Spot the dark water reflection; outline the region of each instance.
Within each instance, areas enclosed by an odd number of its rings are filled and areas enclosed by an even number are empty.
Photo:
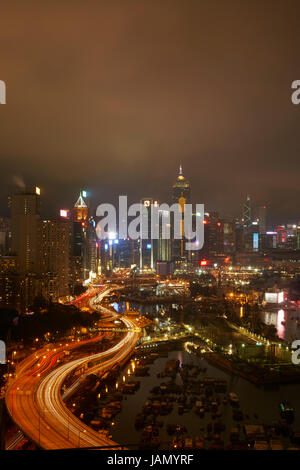
[[[274,325],[277,330],[278,337],[287,341],[291,341],[296,339],[300,339],[300,308],[295,308],[294,310],[277,308],[279,309],[273,310],[266,310],[261,313],[260,317],[262,322],[268,325]],[[182,309],[177,304],[165,305],[149,305],[145,304],[143,305],[130,303],[130,308],[138,311],[143,315],[149,313],[153,315],[158,314],[163,311],[165,311],[167,316],[169,313],[173,318],[175,313]],[[126,308],[126,302],[122,302],[118,304],[114,304],[114,306],[120,313],[124,312]],[[184,321],[185,317],[184,310],[181,313],[180,321]],[[189,321],[191,324],[191,319],[189,316]]]
[[[300,309],[293,310],[281,309],[277,309],[279,310],[267,311],[262,312],[261,316],[261,320],[265,323],[269,325],[273,325],[276,327],[278,336],[283,339],[289,341],[296,339],[300,339]]]
[[[295,421],[293,427],[300,430],[300,412],[298,406],[300,402],[300,385],[275,386],[271,388],[258,387],[243,379],[219,369],[198,356],[188,354],[186,351],[172,351],[167,358],[158,358],[149,368],[149,376],[138,378],[141,382],[140,389],[133,395],[125,395],[122,405],[122,411],[115,421],[115,425],[112,429],[112,435],[114,440],[123,444],[138,444],[141,436],[141,431],[137,431],[134,424],[137,413],[141,412],[144,404],[147,400],[153,387],[169,380],[168,378],[159,379],[156,374],[164,369],[166,361],[170,359],[179,359],[181,363],[195,364],[207,368],[206,377],[221,378],[226,380],[228,384],[227,393],[234,392],[239,396],[241,411],[250,416],[239,424],[272,424],[280,419],[279,410],[279,403],[283,400],[289,400],[295,409]],[[161,448],[168,448],[172,439],[167,433],[167,424],[180,424],[186,426],[189,436],[194,437],[205,433],[207,423],[212,422],[211,413],[205,413],[205,417],[201,418],[192,410],[181,415],[178,414],[178,404],[174,403],[173,412],[166,416],[159,416],[158,420],[164,422],[164,426],[160,429]],[[272,312],[266,311],[262,313],[262,321],[268,324],[274,324],[280,337],[287,340],[300,338],[300,329],[295,321],[300,313],[280,310]],[[170,315],[174,320],[184,321],[185,315],[178,305],[143,305],[130,303],[129,308],[138,311],[142,314],[149,314],[160,316],[163,311],[166,317]],[[220,409],[222,413],[221,419],[227,428],[221,436],[227,444],[232,427],[237,427],[237,422],[233,420],[232,406],[221,404]],[[126,307],[125,301],[113,306],[121,313],[125,311]],[[182,381],[177,374],[177,382]],[[219,394],[222,402],[224,394]],[[189,323],[192,324],[192,319],[189,315]],[[256,419],[254,414],[259,415]],[[200,430],[205,427],[205,431]]]
[[[142,432],[136,430],[134,425],[136,414],[140,412],[153,387],[169,380],[168,378],[160,379],[155,375],[164,369],[166,361],[172,358],[179,359],[181,363],[191,363],[207,368],[206,377],[222,378],[227,380],[228,386],[227,393],[232,391],[238,394],[240,401],[240,407],[244,413],[249,415],[249,419],[245,419],[241,424],[270,424],[280,419],[279,412],[279,402],[284,399],[290,401],[296,410],[294,428],[300,429],[300,412],[298,406],[300,394],[300,385],[289,385],[266,389],[257,387],[242,378],[228,374],[212,365],[198,356],[188,354],[186,351],[171,351],[168,358],[158,358],[149,368],[149,377],[142,377],[140,389],[133,395],[127,395],[122,404],[122,411],[116,419],[112,434],[114,440],[123,444],[138,444]],[[194,437],[201,434],[200,428],[206,426],[207,422],[212,422],[211,413],[206,413],[202,419],[192,411],[182,415],[178,415],[178,406],[176,402],[171,414],[164,416],[159,416],[159,420],[164,422],[164,426],[160,429],[161,448],[168,448],[171,438],[166,432],[167,424],[180,424],[185,425],[188,431],[188,435]],[[226,429],[222,436],[225,442],[228,442],[230,431],[238,423],[232,419],[232,408],[230,404],[225,405],[221,404],[222,417],[220,419],[226,424]],[[177,381],[181,381],[178,374]],[[256,412],[258,418],[253,417]],[[221,399],[224,394],[219,394]]]

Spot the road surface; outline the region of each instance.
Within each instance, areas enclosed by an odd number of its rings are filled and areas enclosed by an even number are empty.
[[[109,350],[71,361],[55,368],[57,360],[66,348],[66,346],[48,351],[44,349],[34,354],[21,363],[17,371],[17,375],[9,387],[6,394],[6,402],[7,408],[12,418],[25,434],[39,446],[45,449],[58,449],[82,447],[109,446],[120,449],[120,446],[105,435],[95,431],[86,425],[72,414],[64,404],[61,393],[62,384],[69,373],[88,362],[101,359],[100,363],[93,367],[92,371],[104,372],[112,368],[115,364],[124,362],[132,352],[142,333],[130,319],[121,318],[128,330],[123,338]],[[98,303],[108,293],[108,289],[96,298]],[[85,342],[71,343],[68,347],[75,347]],[[112,312],[98,304],[96,309]],[[86,341],[99,341],[100,337]]]

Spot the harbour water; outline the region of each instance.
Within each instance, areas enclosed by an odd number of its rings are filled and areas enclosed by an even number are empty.
[[[277,330],[278,337],[287,341],[292,341],[296,339],[300,339],[300,308],[295,308],[294,310],[281,308],[270,310],[266,309],[260,313],[260,317],[262,322],[268,325],[273,325]],[[167,306],[161,305],[141,305],[132,303],[134,304],[130,304],[130,308],[138,310],[143,315],[147,313],[156,314]],[[114,305],[117,311],[124,312],[126,308],[125,301]],[[176,308],[176,305],[172,306]],[[184,312],[183,314],[183,320],[184,318]]]
[[[300,309],[291,310],[285,309],[280,309],[276,310],[266,310],[261,313],[261,320],[268,325],[273,325],[277,330],[277,335],[281,338],[287,341],[291,341],[296,339],[300,339]]]
[[[244,424],[259,424],[270,425],[280,421],[279,404],[285,400],[289,401],[295,409],[295,419],[293,425],[293,430],[300,430],[300,412],[298,408],[300,393],[300,384],[286,385],[267,387],[259,387],[244,379],[219,368],[200,356],[189,353],[183,349],[170,351],[167,358],[159,358],[149,365],[149,376],[137,378],[141,381],[140,388],[134,394],[124,396],[121,413],[116,417],[112,432],[113,439],[125,445],[137,445],[141,436],[141,431],[135,428],[135,416],[142,411],[143,406],[148,399],[152,388],[170,380],[167,378],[158,378],[157,373],[163,371],[167,360],[174,359],[179,360],[181,364],[193,364],[207,369],[205,376],[227,380],[227,389],[226,394],[219,394],[221,401],[220,409],[221,413],[220,420],[225,424],[225,430],[221,436],[226,445],[229,441],[231,429],[238,426],[242,429]],[[171,413],[165,416],[159,416],[158,419],[164,423],[160,431],[161,448],[165,449],[169,448],[172,438],[167,432],[167,424],[178,424],[187,427],[187,436],[195,437],[206,433],[207,424],[212,422],[212,414],[208,411],[202,419],[195,412],[195,407],[183,414],[178,414],[178,404],[175,402]],[[261,313],[261,319],[264,323],[273,325],[277,328],[278,336],[283,339],[289,341],[300,338],[300,328],[296,319],[300,316],[300,311],[279,309],[275,311],[265,311]],[[166,310],[165,316],[172,316],[170,309],[176,316],[178,306],[146,305],[130,304],[130,310],[138,310],[141,315],[150,314],[161,318],[162,312]],[[238,394],[240,406],[244,416],[243,420],[239,422],[234,420],[232,407],[230,403],[222,404],[223,399],[231,392]],[[126,308],[126,304],[122,303],[113,305],[121,314]],[[182,310],[180,314],[180,321],[185,322],[186,316]],[[176,382],[181,384],[181,377],[177,374]],[[193,319],[189,316],[189,323]],[[288,441],[283,445],[288,446]]]
[[[127,395],[123,400],[121,413],[115,418],[115,424],[112,429],[112,435],[114,440],[125,445],[137,445],[142,432],[135,429],[135,417],[142,409],[153,387],[169,380],[168,378],[157,378],[157,373],[162,371],[168,359],[178,359],[182,363],[194,364],[208,369],[204,377],[209,377],[225,379],[228,385],[226,395],[233,391],[239,396],[240,408],[244,414],[244,419],[240,423],[240,428],[245,424],[265,424],[270,425],[280,420],[279,403],[283,400],[287,400],[295,407],[295,420],[293,426],[295,430],[300,428],[300,413],[297,407],[300,394],[300,385],[290,385],[268,388],[258,387],[243,379],[219,369],[200,357],[189,353],[184,350],[169,352],[168,358],[158,358],[149,368],[149,376],[139,378],[141,385],[138,391],[133,395]],[[172,438],[167,433],[167,424],[180,424],[187,428],[187,436],[195,437],[205,433],[206,425],[212,421],[211,413],[206,413],[204,418],[200,418],[193,409],[183,414],[178,414],[178,406],[175,402],[172,412],[166,416],[158,416],[164,424],[160,431],[161,448],[168,449]],[[222,413],[221,420],[227,427],[222,435],[223,440],[228,443],[231,430],[239,424],[233,420],[233,412],[232,407],[229,403],[225,404],[221,403],[220,409]],[[181,383],[181,377],[177,374],[176,382]],[[220,394],[221,399],[225,395]]]

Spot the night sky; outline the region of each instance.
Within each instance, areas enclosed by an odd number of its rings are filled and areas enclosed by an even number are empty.
[[[0,78],[7,84],[7,105],[0,105],[0,213],[7,214],[7,195],[17,188],[16,181],[42,186],[45,213],[52,215],[60,207],[67,207],[75,202],[80,188],[90,190],[94,203],[114,202],[119,194],[127,194],[132,201],[151,196],[167,201],[180,164],[191,183],[193,200],[226,215],[239,215],[241,202],[249,192],[258,204],[266,204],[273,221],[300,221],[300,107],[291,103],[291,82],[300,78],[300,52],[299,1],[183,0],[29,1],[3,0],[0,5]]]

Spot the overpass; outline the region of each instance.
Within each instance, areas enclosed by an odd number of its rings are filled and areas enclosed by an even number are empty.
[[[7,389],[5,400],[8,411],[11,417],[27,436],[40,447],[47,449],[63,449],[81,447],[108,447],[116,449],[123,447],[111,440],[105,435],[95,431],[88,426],[71,413],[64,403],[61,391],[64,380],[75,369],[86,364],[91,361],[100,361],[97,365],[93,366],[92,371],[104,373],[115,365],[124,363],[132,353],[141,335],[141,330],[137,328],[131,320],[126,318],[122,319],[118,314],[98,304],[97,309],[110,314],[123,321],[127,330],[123,338],[116,344],[106,351],[73,360],[57,367],[57,357],[61,352],[58,347],[48,351],[42,350],[32,355],[20,364],[16,376]],[[96,300],[101,301],[111,288],[104,291]],[[80,346],[83,342],[71,343],[74,348]],[[100,341],[99,337],[87,341]]]

